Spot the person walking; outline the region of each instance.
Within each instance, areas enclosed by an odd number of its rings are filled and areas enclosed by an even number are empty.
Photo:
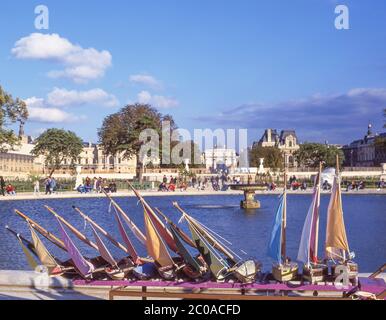
[[[3,178],[1,175],[0,180],[1,193],[4,197],[5,195],[5,186],[6,186],[4,178]]]
[[[34,183],[34,196],[36,196],[40,195],[40,184],[38,178]]]
[[[45,187],[45,193],[46,195],[50,194],[50,196],[52,192],[51,191],[51,178],[49,177],[47,177],[44,183]]]

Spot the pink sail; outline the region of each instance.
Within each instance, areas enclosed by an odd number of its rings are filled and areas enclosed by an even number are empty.
[[[118,213],[115,211],[114,210],[114,215],[117,221],[119,231],[121,235],[122,239],[126,246],[126,247],[130,254],[134,262],[137,262],[139,259],[139,257],[126,232],[123,225]]]
[[[57,218],[58,224],[59,222],[60,231],[62,236],[62,240],[64,243],[68,253],[70,256],[74,264],[81,275],[86,278],[90,276],[95,269],[93,265],[86,260],[81,254],[73,242],[68,235],[59,219]]]
[[[111,254],[102,240],[99,236],[97,232],[91,224],[91,226],[94,236],[95,240],[98,247],[98,250],[103,259],[108,262],[111,266],[116,267],[117,267],[117,263],[116,261]]]

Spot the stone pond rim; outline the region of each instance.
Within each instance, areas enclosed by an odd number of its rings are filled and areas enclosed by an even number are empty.
[[[260,201],[256,200],[255,197],[255,192],[258,191],[265,190],[266,188],[264,185],[260,184],[233,184],[229,186],[232,190],[243,191],[245,199],[240,204],[242,209],[258,209],[262,206],[261,205]]]

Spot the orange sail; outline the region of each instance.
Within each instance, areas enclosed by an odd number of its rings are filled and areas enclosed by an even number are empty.
[[[328,209],[328,214],[326,234],[326,241],[325,248],[327,257],[334,259],[339,258],[345,260],[345,252],[349,253],[349,248],[344,221],[343,214],[340,181],[339,177],[335,175],[332,192]]]
[[[145,225],[146,233],[146,245],[148,253],[161,267],[172,266],[174,263],[162,238],[155,227],[152,220],[146,210],[144,210]]]

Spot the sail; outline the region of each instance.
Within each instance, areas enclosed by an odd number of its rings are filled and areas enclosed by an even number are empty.
[[[125,243],[126,247],[132,258],[134,262],[137,262],[139,258],[139,257],[129,237],[128,236],[120,218],[118,212],[115,211],[114,214],[115,217],[118,225],[118,229],[122,238],[123,242]]]
[[[318,180],[315,180],[315,187],[313,192],[312,201],[307,214],[303,228],[302,233],[298,254],[297,260],[309,265],[310,262],[317,263],[318,261],[318,244],[319,222],[320,196],[320,184],[316,182]]]
[[[62,238],[68,253],[70,256],[74,264],[81,275],[86,278],[90,276],[95,269],[93,265],[86,260],[81,254],[73,242],[68,235],[59,219],[57,218],[59,225]]]
[[[337,175],[334,180],[328,211],[325,248],[326,252],[326,256],[333,259],[338,258],[345,260],[345,252],[349,253],[349,248],[344,221],[343,214],[341,193],[340,184],[340,180]]]
[[[151,219],[154,226],[157,230],[157,231],[164,241],[173,252],[177,253],[178,251],[176,244],[170,232],[159,218],[152,209],[148,203],[144,200],[142,196],[140,196],[138,192],[135,192],[142,204],[144,209],[149,217]]]
[[[141,231],[127,215],[121,208],[110,196],[105,193],[109,198],[114,209],[117,214],[117,211],[120,211],[119,212],[130,229],[138,240],[144,245],[146,244],[146,238]]]
[[[95,240],[98,247],[98,250],[102,258],[112,266],[114,267],[118,267],[116,260],[113,257],[102,240],[99,236],[97,232],[91,224],[91,226],[94,236]]]
[[[25,245],[20,237],[18,235],[18,239],[20,243],[20,244],[25,255],[28,263],[30,267],[34,270],[38,267],[38,264],[31,253],[31,252]]]
[[[179,253],[183,258],[185,263],[186,263],[192,267],[196,272],[200,272],[201,270],[201,266],[196,259],[192,255],[186,247],[185,247],[183,238],[182,237],[179,230],[177,230],[174,226],[170,225],[169,227],[175,241],[178,248]]]
[[[36,254],[38,255],[39,259],[43,265],[47,268],[49,275],[58,265],[57,261],[54,258],[49,252],[30,224],[28,223],[29,228],[31,232],[31,235]]]
[[[229,269],[229,266],[225,260],[215,250],[208,242],[204,237],[200,235],[195,226],[189,223],[189,227],[191,231],[193,240],[195,241],[197,248],[201,254],[203,258],[209,267],[212,274],[217,278],[220,276],[223,271]]]
[[[156,262],[162,267],[174,265],[174,263],[162,238],[155,227],[153,223],[146,210],[144,212],[145,223],[146,235],[146,244],[148,253],[154,260]]]
[[[191,224],[195,227],[196,231],[200,233],[202,237],[204,237],[207,242],[216,249],[223,253],[225,255],[231,260],[235,263],[238,263],[241,258],[229,248],[227,247],[223,244],[212,234],[213,232],[203,225],[198,221],[192,217],[186,214],[184,214],[184,218]],[[216,236],[220,237],[219,235]]]
[[[281,195],[279,205],[277,210],[276,213],[269,243],[268,247],[267,254],[276,261],[276,262],[281,263],[282,259],[282,229],[283,217],[285,202],[285,194]]]

